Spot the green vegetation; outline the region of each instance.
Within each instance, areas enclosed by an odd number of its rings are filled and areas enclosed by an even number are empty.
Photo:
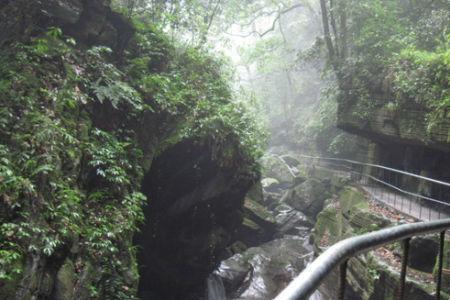
[[[336,7],[331,7],[327,1],[321,0],[327,30],[325,34],[330,62],[338,78],[340,91],[339,100],[343,106],[356,104],[352,110],[354,116],[363,123],[376,107],[380,107],[390,102],[391,108],[398,111],[415,109],[424,111],[429,113],[426,121],[429,132],[445,118],[448,105],[448,68],[449,27],[448,18],[450,13],[448,9],[450,3],[446,0],[428,2],[424,1],[412,1],[408,3],[394,0],[358,1],[349,0],[337,1]]]
[[[426,142],[439,132],[444,138],[440,143],[450,143],[450,134],[445,124],[450,116],[450,61],[449,0],[340,0],[226,1],[178,0],[46,1],[18,1],[0,3],[0,24],[9,29],[0,35],[0,287],[0,298],[9,298],[17,290],[33,290],[57,284],[46,282],[47,278],[62,278],[65,290],[73,290],[71,284],[81,286],[88,295],[80,299],[136,299],[138,274],[133,236],[145,220],[144,209],[150,200],[141,191],[142,180],[155,158],[170,147],[188,139],[213,143],[211,159],[221,166],[236,166],[256,175],[260,172],[258,164],[267,138],[262,114],[267,116],[273,153],[294,151],[353,158],[362,151],[357,139],[335,128],[341,115],[348,110],[352,120],[365,131],[376,111],[389,134],[405,126]],[[383,227],[383,220],[370,216],[360,191],[348,188],[340,191],[340,207],[330,206],[320,214],[316,227],[318,237],[331,240]],[[411,120],[391,122],[404,111],[417,111],[425,116],[424,124]],[[6,9],[19,3],[11,13],[11,20],[4,18]],[[53,273],[35,275],[37,267]],[[378,271],[368,270],[369,276],[378,279]],[[256,225],[246,218],[246,225]],[[384,116],[391,117],[385,125]]]
[[[450,34],[446,40],[433,51],[422,50],[415,46],[411,46],[403,50],[398,57],[395,72],[394,86],[398,96],[398,101],[401,106],[407,105],[411,102],[425,107],[429,113],[427,120],[428,128],[429,132],[433,131],[433,128],[443,122],[449,117],[450,101],[449,79],[450,69]]]
[[[244,103],[234,101],[225,62],[214,58],[205,50],[177,45],[169,40],[166,35],[136,19],[136,32],[129,50],[117,61],[118,54],[108,47],[97,46],[87,49],[63,33],[60,28],[53,28],[28,42],[16,43],[0,49],[0,197],[2,201],[0,212],[0,280],[13,289],[24,273],[27,259],[55,259],[64,252],[76,267],[78,280],[95,265],[97,274],[86,284],[92,297],[106,299],[135,299],[137,276],[132,237],[138,226],[144,220],[143,207],[148,199],[139,191],[146,161],[165,147],[186,138],[209,136],[218,144],[233,135],[239,143],[232,151],[240,151],[248,161],[248,166],[255,166],[254,172],[258,172],[254,162],[260,156],[264,138],[264,131]],[[224,149],[221,163],[226,163],[227,155],[231,155],[230,149]],[[159,148],[150,148],[155,137],[159,138]]]

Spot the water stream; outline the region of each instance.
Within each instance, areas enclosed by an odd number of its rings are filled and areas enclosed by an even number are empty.
[[[226,294],[223,282],[221,278],[217,275],[213,273],[208,277],[207,282],[207,300],[226,300]]]
[[[206,300],[244,299],[258,299],[262,300],[273,299],[280,291],[287,284],[307,266],[314,260],[314,250],[310,242],[311,230],[309,220],[304,214],[285,203],[281,203],[281,198],[291,187],[291,183],[286,186],[279,184],[278,190],[269,190],[263,189],[263,194],[270,193],[276,196],[274,206],[270,208],[270,202],[264,202],[265,197],[259,201],[267,208],[267,212],[273,215],[279,234],[269,242],[263,243],[258,246],[249,248],[242,253],[237,254],[223,261],[216,271],[209,276],[206,283]],[[293,168],[281,157],[277,155],[277,159],[281,165],[294,179],[298,170]],[[308,300],[324,300],[328,299],[322,292],[316,291]]]
[[[317,291],[315,292],[313,293],[315,294],[311,295],[312,296],[308,299],[311,300],[325,300],[325,299],[320,292],[321,291]]]

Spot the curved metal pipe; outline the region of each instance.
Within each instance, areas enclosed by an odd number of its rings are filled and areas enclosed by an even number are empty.
[[[384,229],[374,232],[351,238],[338,242],[329,248],[315,260],[278,295],[274,300],[306,300],[313,292],[317,290],[322,282],[331,271],[351,257],[355,256],[386,244],[402,240],[418,235],[422,235],[434,232],[442,232],[450,227],[450,219],[444,219],[435,221],[414,223],[402,225]]]

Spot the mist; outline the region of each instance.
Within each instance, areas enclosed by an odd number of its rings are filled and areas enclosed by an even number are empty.
[[[313,300],[442,299],[449,296],[450,266],[447,232],[450,228],[450,0],[112,0],[4,0],[0,2],[0,206],[0,299],[33,300],[149,300],[304,299]]]

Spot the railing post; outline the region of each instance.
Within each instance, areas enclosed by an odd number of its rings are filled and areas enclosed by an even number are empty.
[[[416,197],[417,202],[419,206],[419,219],[422,219],[422,204],[420,200]]]
[[[398,207],[397,206],[397,198],[394,198],[394,208]]]
[[[346,285],[346,274],[347,272],[348,260],[346,260],[340,265],[339,272],[339,283],[338,300],[344,300]]]
[[[400,279],[400,283],[398,293],[398,300],[403,300],[404,298],[405,285],[406,277],[407,266],[409,255],[410,238],[408,238],[403,241],[403,253],[401,270]]]
[[[411,216],[412,208],[412,203],[414,199],[410,198],[412,199],[409,199],[409,213]]]
[[[442,280],[442,271],[443,267],[444,251],[445,235],[445,231],[442,231],[440,234],[440,245],[438,261],[438,270],[437,279],[436,298],[437,300],[441,300],[440,299]]]

